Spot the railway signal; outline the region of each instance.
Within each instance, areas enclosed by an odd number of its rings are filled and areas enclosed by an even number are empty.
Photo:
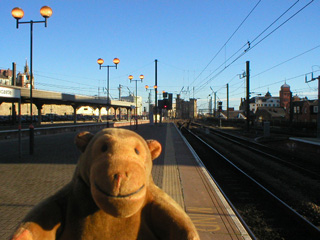
[[[222,101],[219,101],[218,104],[218,111],[221,112],[222,112]]]

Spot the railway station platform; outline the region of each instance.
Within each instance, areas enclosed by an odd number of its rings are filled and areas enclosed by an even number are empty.
[[[301,142],[313,145],[320,146],[320,138],[304,138],[290,137],[289,139],[293,141]]]
[[[147,124],[136,126],[124,127],[137,132],[146,139],[156,139],[162,144],[163,150],[159,158],[154,160],[152,173],[155,183],[177,201],[191,218],[197,229],[202,240],[209,240],[216,239],[220,240],[235,239],[251,239],[249,235],[238,218],[209,174],[178,130],[174,124],[170,123],[154,124]],[[28,155],[28,139],[23,139],[23,154],[21,159],[18,158],[17,149],[17,141],[13,139],[2,141],[0,147],[2,154],[0,161],[0,222],[1,226],[0,233],[0,239],[7,239],[14,230],[21,219],[33,206],[43,199],[53,194],[71,180],[77,159],[80,154],[73,143],[74,133],[63,133],[53,135],[35,136],[35,152],[33,156]]]

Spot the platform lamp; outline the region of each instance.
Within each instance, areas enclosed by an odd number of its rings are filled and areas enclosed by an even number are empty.
[[[19,28],[19,24],[30,24],[30,80],[29,78],[30,86],[30,109],[31,123],[29,127],[30,131],[30,143],[29,141],[30,147],[30,155],[32,155],[34,150],[34,130],[33,121],[32,106],[33,102],[32,98],[33,78],[33,24],[36,23],[44,23],[46,28],[47,26],[47,20],[52,14],[52,10],[51,8],[47,6],[43,6],[40,10],[40,14],[44,17],[45,20],[41,21],[32,21],[34,20],[23,22],[19,20],[22,19],[24,15],[24,11],[20,8],[17,7],[12,9],[11,13],[12,15],[16,20],[16,28]]]
[[[138,127],[138,120],[137,116],[138,118],[137,109],[138,111],[137,98],[138,94],[137,93],[137,82],[140,81],[142,82],[144,78],[144,75],[141,74],[139,77],[141,79],[135,80],[134,80],[132,75],[128,75],[130,76],[128,77],[130,81],[130,82],[135,81],[136,85],[136,92],[135,101],[136,105],[135,109],[136,121],[136,130]]]
[[[104,60],[101,58],[100,57],[97,61],[97,62],[99,65],[99,67],[100,71],[102,67],[106,67],[107,69],[107,105],[110,105],[109,97],[110,99],[109,90],[109,68],[111,67],[115,67],[117,70],[117,66],[120,62],[119,58],[115,58],[114,57],[113,62],[115,65],[109,65],[103,66]],[[108,115],[109,115],[108,113],[109,109],[107,109],[107,127],[109,127]]]

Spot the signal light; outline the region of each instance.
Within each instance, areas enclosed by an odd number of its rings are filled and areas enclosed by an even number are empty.
[[[218,104],[218,111],[221,112],[222,112],[222,101],[219,101]]]

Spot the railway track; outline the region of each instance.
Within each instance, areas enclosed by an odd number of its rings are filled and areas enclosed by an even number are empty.
[[[320,181],[320,167],[319,163],[310,161],[307,160],[307,165],[306,162],[306,158],[302,158],[291,153],[274,148],[258,143],[254,141],[251,141],[246,138],[221,131],[215,128],[205,127],[206,130],[215,135],[225,139],[228,141],[232,142],[232,144],[236,144],[258,154],[262,155],[267,158],[271,161],[277,162],[291,169],[311,178],[315,179]],[[194,125],[199,127],[203,127],[203,125],[195,124]]]
[[[290,204],[285,203],[282,197],[276,196],[279,191],[274,185],[280,184],[281,180],[277,179],[270,180],[268,171],[275,172],[273,168],[266,170],[268,167],[268,163],[261,164],[267,161],[279,161],[279,159],[275,160],[269,160],[271,157],[269,153],[263,155],[261,149],[257,149],[242,141],[219,136],[213,136],[212,132],[202,128],[197,128],[192,131],[182,128],[181,131],[200,157],[206,167],[216,181],[220,186],[228,198],[258,239],[320,239],[320,230],[311,222],[317,222],[316,219],[309,220],[296,211]],[[303,172],[303,175],[312,175],[312,180],[319,177],[316,172],[296,166],[289,166],[297,171]],[[257,167],[257,163],[263,166]],[[275,184],[270,184],[271,180]],[[284,195],[290,195],[285,192]]]

